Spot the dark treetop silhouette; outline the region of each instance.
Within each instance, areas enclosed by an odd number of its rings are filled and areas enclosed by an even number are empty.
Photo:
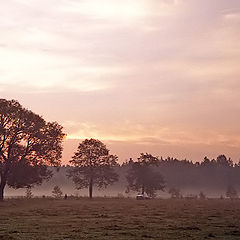
[[[139,157],[137,162],[132,163],[130,168],[126,177],[128,182],[127,191],[128,193],[130,190],[135,191],[141,191],[142,194],[146,193],[151,196],[153,197],[154,196],[156,191],[159,190],[164,190],[164,180],[161,174],[155,170],[154,169],[153,167],[158,165],[159,160],[158,158],[146,153],[146,154],[141,153],[140,157]]]
[[[4,193],[4,189],[7,183],[11,187],[16,188],[20,188],[34,185],[35,184],[40,184],[44,179],[48,179],[51,175],[51,171],[48,170],[47,166],[60,166],[62,150],[62,141],[65,135],[62,131],[62,126],[55,122],[46,122],[43,118],[29,110],[24,108],[16,100],[10,100],[0,99],[0,175],[1,179],[0,186],[0,200],[3,200]]]
[[[118,180],[118,175],[114,172],[113,167],[117,165],[117,161],[118,159],[116,155],[110,155],[109,151],[106,147],[101,141],[93,139],[87,139],[78,145],[78,149],[75,153],[70,162],[75,168],[68,170],[68,177],[72,178],[72,179],[75,184],[77,189],[80,189],[89,187],[89,197],[92,198],[93,188],[94,185],[97,185],[98,188],[106,187],[111,184]]]

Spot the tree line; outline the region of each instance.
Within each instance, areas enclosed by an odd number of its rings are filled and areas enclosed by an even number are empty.
[[[168,187],[170,194],[174,197],[180,196],[179,188],[194,181],[196,185],[200,185],[204,182],[209,184],[214,183],[216,188],[222,181],[229,186],[233,188],[233,184],[240,182],[240,164],[234,164],[232,160],[223,155],[219,155],[216,159],[209,160],[206,156],[203,161],[194,163],[190,161],[171,158],[163,159],[148,153],[142,153],[137,160],[131,159],[120,165],[117,156],[110,153],[106,146],[100,141],[96,139],[84,139],[79,145],[70,162],[70,166],[67,172],[67,177],[71,179],[75,185],[77,189],[88,188],[90,199],[93,195],[94,187],[101,189],[113,184],[118,181],[119,177],[118,173],[115,169],[120,168],[125,171],[125,176],[127,181],[126,192],[134,191],[154,197],[158,191],[164,191]],[[61,167],[62,148],[62,143],[66,135],[63,131],[63,127],[56,122],[47,122],[40,116],[21,106],[19,102],[15,100],[0,99],[0,200],[4,199],[4,190],[6,185],[16,189],[25,187],[29,190],[32,186],[41,184],[43,181],[51,178],[52,172],[48,166]]]

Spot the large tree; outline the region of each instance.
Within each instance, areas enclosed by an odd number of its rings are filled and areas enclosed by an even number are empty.
[[[103,186],[106,188],[109,184],[113,184],[114,182],[118,180],[118,176],[114,171],[113,167],[117,165],[118,156],[109,154],[109,150],[106,147],[101,141],[94,139],[87,139],[80,143],[77,150],[72,158],[69,162],[75,167],[68,171],[68,177],[72,178],[73,182],[74,182],[77,189],[89,188],[89,197],[92,198],[93,186],[96,185],[100,190]]]
[[[3,200],[4,194],[4,189],[6,185],[15,188],[31,187],[35,184],[41,184],[43,180],[51,177],[51,171],[49,171],[48,166],[60,166],[61,162],[62,146],[62,141],[65,135],[62,130],[62,126],[55,122],[46,122],[43,118],[29,110],[21,106],[18,101],[12,100],[0,99],[0,180],[0,200]]]
[[[130,168],[126,177],[128,182],[127,191],[127,192],[132,191],[141,191],[142,195],[146,193],[151,196],[155,196],[156,191],[159,190],[164,190],[164,180],[161,174],[156,170],[156,166],[158,165],[159,159],[147,153],[145,154],[141,153],[140,158],[139,156],[138,161],[133,163]]]

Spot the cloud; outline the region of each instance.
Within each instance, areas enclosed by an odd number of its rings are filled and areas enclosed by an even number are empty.
[[[238,121],[240,109],[239,101],[240,77],[239,69],[240,53],[239,14],[240,2],[236,0],[189,1],[179,0],[140,0],[124,1],[106,0],[101,1],[91,0],[86,1],[62,0],[42,1],[28,0],[8,0],[0,3],[0,75],[0,92],[2,97],[17,99],[26,106],[51,120],[57,120],[65,126],[70,138],[95,137],[110,141],[122,141],[151,146],[165,144],[172,146],[184,146],[192,144],[206,146],[238,146],[239,125]]]

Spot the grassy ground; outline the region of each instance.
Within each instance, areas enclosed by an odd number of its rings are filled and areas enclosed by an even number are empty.
[[[0,240],[20,239],[24,240],[37,239],[41,240],[48,239],[54,240],[69,239],[124,239],[129,240],[134,239],[192,239],[222,239],[226,240],[240,239],[240,201],[220,200],[157,200],[139,201],[132,199],[112,199],[98,198],[91,200],[85,198],[81,199],[54,200],[50,199],[10,200],[0,203]]]

